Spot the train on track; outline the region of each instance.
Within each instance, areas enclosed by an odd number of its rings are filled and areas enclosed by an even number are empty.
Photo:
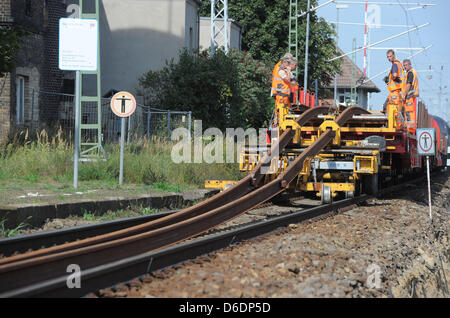
[[[436,128],[436,155],[431,158],[432,168],[443,168],[446,164],[449,127],[442,118],[430,116],[423,101],[415,99],[414,104],[404,108],[399,97],[390,93],[385,111],[368,111],[359,107],[313,107],[314,103],[302,103],[303,99],[296,105],[292,105],[288,112],[279,117],[278,123],[268,130],[268,146],[245,145],[240,154],[240,170],[252,175],[263,158],[269,158],[270,162],[261,163],[266,167],[262,183],[266,184],[276,179],[286,171],[288,167],[325,133],[331,130],[333,137],[320,150],[303,157],[303,165],[296,173],[295,177],[286,186],[286,191],[314,194],[321,198],[322,203],[330,203],[338,196],[353,197],[362,193],[375,194],[389,181],[396,183],[398,179],[420,171],[424,166],[424,160],[418,153],[418,145],[416,132],[418,128]],[[231,181],[207,181],[206,186],[225,189],[235,182]],[[348,108],[354,109],[345,122],[338,123],[336,119]],[[283,134],[288,131],[292,134],[288,141],[281,142]],[[306,120],[299,120],[306,113],[310,114]],[[266,156],[274,151],[278,151],[277,155]],[[271,149],[275,144],[280,149]]]

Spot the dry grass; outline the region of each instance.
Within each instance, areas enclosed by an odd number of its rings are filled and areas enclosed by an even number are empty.
[[[124,161],[124,179],[125,183],[142,184],[153,184],[166,185],[203,187],[205,179],[227,179],[236,180],[242,177],[238,170],[238,164],[201,164],[187,163],[175,164],[171,158],[171,151],[175,143],[162,138],[154,137],[150,139],[142,138],[126,145]],[[49,180],[64,182],[70,182],[73,177],[73,147],[71,142],[64,138],[61,129],[52,137],[44,130],[31,137],[27,131],[18,133],[7,146],[0,148],[0,180],[6,180],[21,179],[33,182]],[[109,144],[104,146],[108,154],[108,160],[79,164],[79,177],[80,181],[102,180],[106,181],[117,180],[119,173],[120,148],[118,144]]]

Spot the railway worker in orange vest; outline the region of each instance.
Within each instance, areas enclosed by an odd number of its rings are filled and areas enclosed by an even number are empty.
[[[292,54],[288,53],[286,53],[275,66],[272,73],[272,85],[271,96],[275,96],[276,92],[276,89],[275,80],[279,78],[279,74],[280,68],[283,69],[287,68],[289,64],[289,59],[290,61],[293,57]]]
[[[406,73],[406,83],[404,95],[404,100],[406,101],[411,98],[415,98],[419,97],[419,90],[418,75],[416,71],[412,68],[411,62],[408,58],[403,61],[404,68]]]
[[[291,103],[290,104],[291,84],[291,67],[292,61],[289,57],[285,56],[280,60],[280,65],[275,67],[273,72],[272,89],[272,96],[275,96],[275,126],[279,123],[280,118],[282,118],[288,113]]]
[[[409,126],[413,131],[416,127],[416,115],[417,117],[416,111],[417,99],[419,96],[419,90],[418,75],[416,71],[412,67],[410,59],[404,59],[403,64],[406,75],[406,85],[403,97],[405,105],[406,117],[407,126]]]
[[[388,87],[389,95],[395,99],[400,99],[405,89],[405,74],[403,66],[401,62],[397,60],[395,56],[395,52],[391,49],[387,51],[387,59],[392,63],[392,67],[389,75],[384,78],[384,80]],[[389,96],[383,107],[383,112],[386,112],[387,102],[388,104]],[[398,100],[399,106],[403,101]]]

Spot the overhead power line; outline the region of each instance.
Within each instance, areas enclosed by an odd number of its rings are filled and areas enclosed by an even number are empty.
[[[418,26],[406,31],[390,37],[380,41],[374,43],[367,46],[367,48],[380,44],[395,38],[399,37],[415,30],[417,30],[430,24],[431,23],[427,23],[420,26]],[[330,62],[360,51],[365,49],[365,47],[361,47],[353,51],[334,58],[328,60],[328,62]]]
[[[412,6],[425,7],[430,6],[434,6],[437,4],[423,3],[410,3],[412,2],[407,3],[393,2],[375,2],[371,1],[373,2],[367,2],[367,4],[386,5],[395,5]],[[366,2],[364,1],[333,1],[337,4],[364,4],[365,6]]]
[[[384,74],[390,70],[390,68],[387,68],[381,72],[362,82],[359,86],[360,86]],[[411,59],[412,58],[419,54],[420,54],[426,51],[433,46],[431,45],[422,50],[408,57],[409,58]]]

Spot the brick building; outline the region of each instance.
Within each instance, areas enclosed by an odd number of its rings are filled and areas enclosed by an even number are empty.
[[[63,74],[58,68],[58,39],[59,35],[58,22],[60,18],[66,16],[66,6],[63,0],[0,0],[0,25],[19,25],[31,33],[23,38],[21,47],[16,55],[16,68],[10,73],[0,79],[0,142],[5,141],[8,135],[20,129],[36,129],[57,119],[56,117],[59,100],[49,98],[38,100],[33,91],[61,92]]]

